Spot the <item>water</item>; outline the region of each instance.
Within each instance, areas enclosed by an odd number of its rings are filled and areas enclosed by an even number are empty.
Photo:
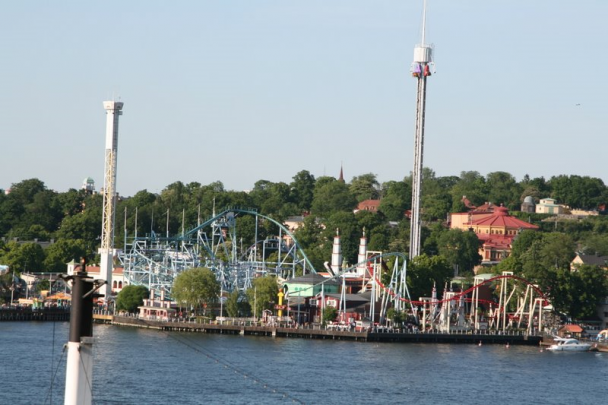
[[[94,333],[96,337],[93,388],[95,404],[266,404],[296,403],[317,404],[410,404],[603,404],[608,396],[608,353],[552,353],[536,347],[485,345],[409,344],[382,344],[354,342],[175,333],[101,325],[96,325]],[[0,322],[0,404],[62,404],[65,379],[65,355],[61,350],[68,337],[68,323]]]

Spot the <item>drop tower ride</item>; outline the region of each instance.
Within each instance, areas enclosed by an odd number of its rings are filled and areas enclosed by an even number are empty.
[[[103,212],[102,225],[101,246],[99,252],[101,257],[100,270],[101,277],[106,280],[106,284],[102,288],[100,292],[104,297],[106,303],[111,299],[112,283],[115,212],[116,204],[116,174],[117,158],[118,130],[119,116],[122,115],[123,102],[105,101],[103,104],[106,111],[106,134],[105,167],[103,198]]]
[[[411,228],[410,229],[410,240],[409,261],[419,255],[421,250],[421,227],[420,212],[421,190],[423,163],[424,135],[425,116],[426,90],[427,78],[431,76],[431,69],[434,64],[432,56],[432,46],[426,44],[425,40],[426,20],[426,7],[427,1],[424,0],[422,30],[422,39],[421,44],[415,46],[414,51],[414,59],[411,70],[413,77],[417,78],[417,93],[415,131],[414,164],[412,178]]]

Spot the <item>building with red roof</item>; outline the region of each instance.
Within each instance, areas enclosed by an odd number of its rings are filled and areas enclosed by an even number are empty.
[[[451,228],[465,230],[475,232],[480,242],[480,248],[479,252],[482,257],[482,264],[494,264],[499,262],[510,255],[512,243],[513,239],[523,230],[537,230],[538,226],[529,223],[509,215],[507,208],[502,206],[495,206],[489,203],[482,207],[478,207],[476,211],[465,213],[457,213],[451,215]]]
[[[470,200],[465,196],[463,196],[461,200],[467,210],[475,210],[476,208],[476,206],[472,204]]]
[[[375,212],[379,212],[378,211],[380,204],[380,200],[367,199],[369,200],[360,201],[355,211],[356,212],[365,210],[366,211]]]

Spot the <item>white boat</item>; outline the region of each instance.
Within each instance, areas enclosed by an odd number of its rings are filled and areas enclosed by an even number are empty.
[[[568,351],[583,352],[588,351],[592,348],[590,343],[580,342],[579,340],[572,338],[555,338],[554,340],[556,343],[550,346],[547,350],[556,351]]]

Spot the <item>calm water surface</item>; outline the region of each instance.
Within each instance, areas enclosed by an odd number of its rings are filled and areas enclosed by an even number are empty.
[[[268,404],[291,403],[322,404],[447,404],[608,404],[608,353],[552,353],[533,347],[486,345],[406,344],[388,344],[175,333],[97,325],[94,332],[96,337],[93,382],[94,404]],[[61,348],[68,338],[68,323],[0,323],[0,404],[62,404],[65,379],[65,356]]]

